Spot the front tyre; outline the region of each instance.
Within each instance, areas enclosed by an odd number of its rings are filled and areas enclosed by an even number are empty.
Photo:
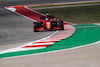
[[[37,22],[33,22],[33,31],[36,32],[40,32],[36,29],[40,26],[39,25]]]

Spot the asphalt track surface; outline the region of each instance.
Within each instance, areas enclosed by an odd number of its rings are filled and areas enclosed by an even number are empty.
[[[0,45],[9,44],[15,43],[18,42],[25,42],[29,40],[30,41],[31,41],[42,38],[51,34],[53,32],[47,32],[37,33],[33,33],[32,30],[32,21],[28,20],[27,19],[13,13],[5,9],[4,7],[16,5],[20,5],[24,4],[24,5],[28,4],[32,4],[45,3],[50,3],[54,2],[52,3],[57,2],[71,2],[74,0],[62,0],[64,1],[58,0],[53,1],[55,0],[37,0],[39,1],[35,0],[20,0],[22,1],[18,0],[15,0],[11,1],[13,0],[9,0],[5,1],[7,0],[3,0],[1,1],[0,2]],[[83,0],[75,0],[78,1],[85,1]],[[38,35],[40,36],[37,36]]]
[[[47,1],[43,0],[35,0],[37,1],[29,0],[12,0],[14,1],[9,0],[5,1],[7,0],[3,0],[1,1],[0,2],[0,50],[3,50],[14,47],[25,44],[28,42],[42,38],[49,35],[54,32],[44,32],[34,33],[32,29],[32,21],[28,20],[27,19],[13,13],[9,11],[4,9],[4,7],[9,6],[24,4],[24,5],[33,4],[45,3],[60,2],[71,2],[76,1],[74,0],[68,0],[70,1],[65,0],[61,1],[63,0],[48,0],[50,1],[46,0]],[[34,56],[25,57],[11,59],[3,60],[0,61],[0,66],[5,67],[31,67],[35,66],[36,67],[40,67],[40,66],[42,67],[47,66],[54,67],[71,66],[69,67],[75,66],[80,67],[80,66],[84,67],[88,66],[93,67],[99,67],[100,65],[98,61],[100,61],[99,58],[100,58],[100,54],[97,54],[100,52],[99,47],[100,45],[99,44],[97,45],[92,46],[79,49],[71,51],[66,51],[60,52],[49,54]],[[77,1],[83,1],[85,0],[75,0]],[[96,0],[98,1],[100,0]],[[30,61],[27,61],[28,60]],[[16,62],[13,62],[14,61]]]

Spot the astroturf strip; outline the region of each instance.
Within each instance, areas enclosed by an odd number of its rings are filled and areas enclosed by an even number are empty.
[[[92,43],[96,42],[100,40],[100,26],[98,25],[91,24],[89,25],[74,25],[76,28],[76,32],[73,34],[74,35],[68,38],[55,43],[55,44],[52,45],[46,48],[42,49],[32,50],[28,50],[24,51],[14,52],[1,54],[0,55],[1,60],[3,58],[7,58],[21,56],[26,55],[30,55],[40,53],[41,53],[45,52],[43,53],[47,52],[59,50],[68,49],[77,47],[86,45]],[[87,26],[91,26],[89,27],[87,29]],[[82,27],[83,28],[78,28],[78,27]]]
[[[52,9],[54,8],[48,9],[40,9],[35,11],[37,11],[44,14],[47,12],[49,12],[51,16],[52,15],[55,15],[57,19],[58,19],[70,22],[75,23],[80,25],[85,24],[91,24],[96,23],[100,23],[100,5],[95,5],[97,6],[88,6],[74,7],[58,8],[56,8]]]

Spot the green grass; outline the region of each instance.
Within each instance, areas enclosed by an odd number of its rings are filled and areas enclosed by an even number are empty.
[[[70,37],[55,43],[48,47],[43,49],[38,49],[34,50],[34,49],[22,51],[12,52],[0,54],[0,59],[7,58],[15,57],[27,55],[36,54],[41,53],[39,54],[43,53],[57,50],[70,49],[82,46],[85,46],[98,41],[100,40],[100,26],[98,25],[92,24],[88,24],[90,25],[74,25],[76,28],[76,30],[74,34],[72,34],[74,35]]]
[[[44,9],[39,10],[41,9],[35,10],[37,11],[44,14],[47,12],[48,12],[52,15],[55,15],[56,17],[56,18],[70,22],[78,24],[90,24],[100,22],[100,5],[96,6],[92,6],[78,7],[73,7],[59,8],[45,9]]]

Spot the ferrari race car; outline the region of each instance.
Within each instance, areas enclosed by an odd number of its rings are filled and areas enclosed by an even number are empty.
[[[52,16],[46,15],[48,16],[40,16],[40,22],[33,22],[33,31],[36,32],[42,31],[46,31],[59,30],[64,30],[64,24],[62,20],[58,20],[54,17],[56,16]]]

